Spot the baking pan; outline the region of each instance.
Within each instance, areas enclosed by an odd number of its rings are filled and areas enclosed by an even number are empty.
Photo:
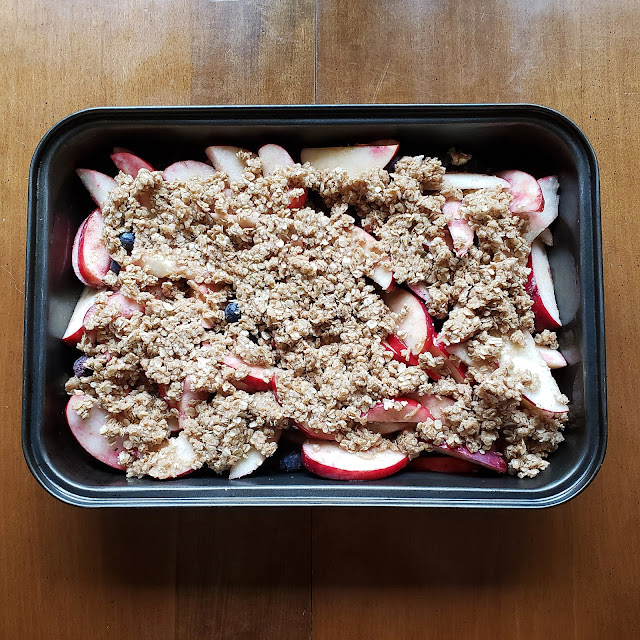
[[[30,172],[27,247],[22,438],[25,458],[33,475],[52,495],[70,504],[89,507],[295,505],[498,507],[549,507],[573,498],[591,482],[602,464],[606,447],[606,384],[599,185],[597,161],[588,140],[576,125],[558,112],[535,105],[494,105],[248,106],[99,108],[74,113],[54,126],[44,137],[34,153]],[[365,482],[338,482],[315,477],[303,471],[293,474],[267,472],[233,482],[205,470],[175,481],[129,479],[94,460],[75,443],[63,413],[67,397],[63,388],[77,352],[62,343],[60,339],[82,287],[73,274],[70,257],[75,231],[93,205],[73,170],[86,166],[114,174],[108,156],[114,146],[130,148],[160,168],[183,158],[205,160],[204,147],[213,144],[231,144],[255,149],[268,142],[280,143],[295,156],[301,147],[349,144],[387,138],[398,139],[403,154],[443,155],[451,146],[472,153],[478,169],[518,168],[536,175],[559,174],[561,188],[560,215],[553,227],[555,245],[549,252],[563,327],[561,347],[572,363],[557,379],[572,402],[572,419],[566,431],[566,441],[550,458],[551,466],[532,480],[508,476],[437,474],[405,470],[387,479]]]

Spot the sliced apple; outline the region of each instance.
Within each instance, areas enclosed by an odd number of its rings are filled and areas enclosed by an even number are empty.
[[[403,289],[396,289],[383,293],[382,297],[386,305],[395,313],[401,313],[404,309],[408,311],[395,330],[393,335],[387,336],[387,342],[394,352],[407,362],[407,357],[402,352],[408,349],[411,355],[416,356],[429,349],[433,341],[434,333],[433,322],[424,304],[413,294]]]
[[[405,467],[409,461],[408,455],[388,449],[375,452],[357,453],[347,451],[334,442],[307,441],[302,447],[302,463],[307,470],[321,477],[337,480],[372,480],[379,479],[389,476]]]
[[[238,382],[243,383],[251,391],[267,391],[272,390],[274,374],[273,370],[263,367],[253,365],[249,365],[239,358],[233,355],[228,354],[223,357],[222,363],[227,366],[235,370],[240,369],[244,367],[248,367],[249,373]]]
[[[471,453],[465,446],[453,448],[445,444],[439,446],[431,445],[437,452],[448,456],[467,461],[487,469],[500,473],[505,473],[507,470],[507,464],[500,453],[491,451]]]
[[[446,346],[446,349],[448,353],[457,357],[463,363],[468,366],[472,364],[472,360],[468,352],[468,346],[466,342],[464,342],[451,344]]]
[[[433,394],[422,396],[413,396],[419,403],[430,411],[434,419],[443,420],[444,417],[443,410],[453,405],[454,404],[454,400],[446,396],[440,396]]]
[[[417,283],[409,284],[408,285],[412,292],[427,304],[431,301],[431,297],[428,290],[428,285],[422,281]]]
[[[77,344],[80,340],[85,331],[84,321],[88,311],[94,306],[96,297],[100,291],[89,287],[85,287],[74,309],[67,327],[62,337],[63,341],[68,344]]]
[[[448,228],[452,239],[455,253],[458,258],[464,256],[473,245],[474,237],[474,233],[473,229],[469,223],[460,213],[462,202],[453,200],[447,200],[442,208],[442,212],[447,219]]]
[[[568,412],[568,406],[550,369],[540,354],[531,335],[523,333],[524,345],[520,346],[507,338],[503,338],[503,344],[500,356],[500,365],[509,367],[513,373],[528,373],[534,380],[532,385],[524,389],[523,396],[533,407],[550,414],[560,414]]]
[[[553,246],[554,243],[552,234],[549,228],[547,228],[542,231],[541,231],[538,237],[545,245],[549,246]]]
[[[334,442],[335,438],[334,434],[326,433],[320,430],[312,429],[307,425],[299,422],[295,422],[295,427],[309,438],[313,439],[322,440],[330,440]]]
[[[539,211],[531,211],[527,216],[529,223],[529,228],[524,236],[527,241],[531,242],[546,231],[550,234],[548,230],[549,225],[553,223],[558,216],[559,208],[559,197],[558,193],[559,187],[558,177],[554,175],[545,177],[537,181],[541,191],[544,203],[543,208]],[[553,241],[549,242],[547,237],[546,244],[553,244]],[[541,238],[544,242],[546,238]]]
[[[191,443],[186,435],[182,432],[177,437],[171,438],[167,442],[158,453],[158,458],[156,462],[150,469],[148,473],[151,477],[158,479],[166,479],[182,477],[189,474],[194,471],[197,465],[197,455]]]
[[[268,144],[263,146],[259,149],[258,154],[262,162],[263,174],[266,176],[273,174],[277,167],[293,167],[295,163],[287,151],[283,147],[273,144]],[[292,199],[289,204],[289,208],[293,209],[298,208],[302,208],[306,204],[307,198],[306,189],[303,194]]]
[[[382,423],[389,422],[418,423],[423,422],[432,417],[428,409],[412,398],[404,397],[390,399],[385,399],[378,403],[363,415],[366,417],[367,423]]]
[[[125,297],[121,292],[114,292],[107,300],[107,305],[117,307],[119,311],[119,316],[129,319],[136,313],[140,313],[144,311],[144,307],[137,302]],[[96,310],[96,306],[94,303],[87,311],[82,322],[86,325],[87,322]]]
[[[229,475],[230,480],[242,478],[253,473],[262,465],[266,458],[265,456],[252,447],[245,455],[242,459],[237,462],[230,470]]]
[[[392,289],[394,285],[393,273],[390,268],[390,257],[381,254],[379,263],[374,268],[371,274],[371,279],[385,291]],[[367,255],[372,255],[376,247],[379,243],[376,239],[362,228],[353,226],[350,232],[355,241],[361,246]]]
[[[224,146],[210,146],[206,149],[206,153],[214,168],[218,171],[225,172],[228,176],[230,181],[237,181],[242,178],[247,166],[244,160],[240,159],[237,154],[240,152],[248,152],[240,147]],[[255,153],[250,155],[255,157]]]
[[[216,171],[209,165],[198,161],[190,160],[176,162],[167,167],[163,172],[162,176],[164,181],[172,181],[176,180],[185,181],[195,179],[203,179],[215,175]]]
[[[409,463],[408,468],[413,470],[422,471],[429,471],[443,473],[468,473],[476,471],[479,466],[467,460],[459,458],[440,456],[421,456],[414,459]]]
[[[75,236],[72,251],[72,265],[77,278],[86,285],[93,287],[103,287],[103,277],[108,273],[111,265],[111,257],[106,247],[103,236],[104,228],[104,220],[100,209],[96,209],[84,220]]]
[[[529,174],[525,172],[517,170],[509,170],[498,173],[498,175],[509,183],[509,191],[512,197],[512,202],[510,206],[510,211],[515,214],[528,214],[532,212],[542,212],[544,205],[544,199],[541,188],[535,178]]]
[[[119,453],[124,450],[123,442],[119,439],[115,444],[110,444],[106,437],[100,432],[106,425],[109,414],[97,405],[95,401],[86,418],[81,418],[76,411],[76,407],[87,399],[87,395],[72,395],[68,402],[65,411],[68,424],[75,438],[85,451],[98,460],[111,467],[121,470],[126,469],[118,461]]]
[[[115,149],[113,154],[111,155],[111,159],[120,171],[135,178],[140,170],[141,169],[145,169],[151,172],[154,171],[154,167],[141,158],[131,153],[124,150]]]
[[[117,185],[116,181],[112,178],[98,171],[87,169],[77,169],[76,172],[82,182],[97,205],[102,208],[106,202],[110,193]]]
[[[464,382],[466,378],[466,366],[464,363],[458,364],[454,364],[449,357],[448,347],[444,343],[438,336],[435,336],[431,345],[429,348],[429,352],[435,357],[443,357],[445,366],[449,371],[453,379],[459,384]],[[434,371],[429,371],[429,375],[435,380],[440,379],[440,375]]]
[[[187,375],[183,383],[183,389],[181,397],[176,406],[179,413],[179,424],[181,428],[184,428],[184,421],[190,417],[191,411],[196,404],[206,401],[209,395],[206,391],[202,390],[197,391],[193,389],[190,376]]]
[[[538,351],[550,369],[559,369],[567,366],[567,361],[560,351],[546,346],[537,346]]]
[[[546,251],[540,240],[535,240],[532,245],[531,252],[527,266],[531,269],[526,286],[526,290],[533,302],[532,308],[535,318],[535,325],[537,332],[545,329],[554,330],[562,326],[556,299],[552,276]]]
[[[442,186],[453,189],[468,190],[473,190],[498,187],[505,190],[509,188],[510,184],[504,179],[497,176],[476,173],[456,172],[447,172],[444,176]]]
[[[318,170],[331,170],[340,168],[346,170],[348,174],[354,177],[371,170],[384,168],[395,156],[400,146],[393,141],[391,144],[377,145],[365,145],[349,147],[306,148],[301,151],[301,159],[302,163],[308,162]]]

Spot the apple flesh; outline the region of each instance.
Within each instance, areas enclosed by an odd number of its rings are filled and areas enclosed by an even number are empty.
[[[371,279],[382,288],[383,291],[388,291],[394,287],[393,273],[389,267],[390,261],[389,256],[381,256],[380,261],[374,268],[371,274]],[[362,228],[353,226],[350,232],[352,237],[363,249],[366,255],[371,255],[378,244],[377,240]]]
[[[110,193],[117,185],[116,181],[111,177],[97,171],[88,169],[77,169],[76,172],[82,182],[97,205],[102,208],[106,202]]]
[[[443,420],[444,416],[443,411],[454,404],[454,400],[446,396],[439,396],[434,394],[430,394],[425,396],[414,396],[415,399],[423,406],[429,410],[434,419]]]
[[[260,148],[258,152],[259,157],[262,161],[263,173],[266,176],[272,175],[275,171],[277,167],[293,167],[295,163],[290,155],[283,147],[273,144],[267,144]],[[291,209],[301,208],[305,206],[307,199],[307,194],[305,189],[305,193],[290,200],[289,207]]]
[[[321,477],[336,480],[374,480],[390,476],[408,465],[409,459],[407,455],[390,449],[380,451],[373,454],[361,454],[347,451],[334,442],[308,441],[302,445],[302,464],[309,471]]]
[[[534,380],[533,386],[525,387],[522,398],[530,405],[548,414],[562,414],[568,412],[568,406],[548,366],[540,354],[532,336],[527,333],[523,333],[524,343],[522,347],[507,338],[503,338],[503,344],[500,356],[500,365],[509,367],[514,374],[525,373],[531,375]]]
[[[512,197],[512,202],[510,206],[510,211],[515,214],[528,214],[532,212],[542,212],[544,205],[544,199],[540,185],[533,176],[525,172],[517,170],[508,170],[497,174],[509,183],[508,190]]]
[[[391,140],[391,144],[375,145],[362,145],[350,147],[340,147],[306,148],[301,151],[301,163],[309,163],[318,170],[344,169],[350,176],[355,177],[371,170],[382,169],[392,160],[398,151],[399,145]]]
[[[79,280],[89,287],[103,287],[103,278],[109,271],[111,264],[111,257],[105,245],[103,236],[104,228],[104,220],[100,209],[96,209],[82,223],[75,236],[72,251],[72,265],[75,273]]]
[[[151,477],[158,479],[166,479],[182,477],[193,472],[197,464],[197,457],[196,453],[187,437],[184,433],[180,433],[177,437],[170,438],[166,445],[161,449],[162,455],[161,461],[157,462],[148,472]]]
[[[422,281],[417,283],[409,284],[408,285],[412,292],[427,304],[431,301],[431,297],[428,290],[428,285]]]
[[[531,270],[525,288],[533,303],[532,308],[535,318],[535,327],[538,332],[545,329],[556,330],[562,326],[556,300],[553,281],[546,251],[540,239],[533,242],[527,267]]]
[[[141,169],[145,169],[151,172],[154,171],[154,167],[141,158],[127,151],[115,149],[111,157],[111,159],[120,171],[135,178],[140,170]]]
[[[242,478],[255,472],[263,463],[266,459],[266,457],[255,449],[251,448],[242,459],[237,462],[230,470],[229,475],[230,480]]]
[[[406,356],[401,353],[408,349],[411,355],[416,357],[421,353],[429,349],[433,341],[434,333],[433,322],[424,304],[412,293],[399,288],[382,294],[382,298],[392,312],[401,313],[405,307],[408,311],[395,329],[394,334],[387,337],[387,342],[393,351],[406,362]],[[404,349],[397,348],[404,345]],[[402,335],[401,339],[398,334]]]
[[[96,296],[101,291],[89,287],[85,287],[75,307],[68,324],[67,328],[62,337],[63,342],[73,345],[77,344],[82,337],[85,331],[84,321],[88,311],[94,306]]]
[[[366,419],[368,423],[384,423],[388,422],[401,423],[418,423],[423,422],[432,417],[428,409],[412,398],[404,397],[390,399],[385,399],[378,403],[363,415]]]
[[[477,465],[467,460],[459,458],[439,456],[422,456],[412,460],[407,467],[410,469],[420,471],[429,471],[443,473],[468,473],[477,471]]]
[[[216,170],[226,173],[230,181],[237,181],[242,178],[247,167],[245,162],[238,157],[238,152],[246,152],[246,150],[238,147],[230,146],[209,146],[206,150],[206,154]]]
[[[504,179],[497,176],[476,173],[454,172],[447,172],[444,176],[442,186],[454,189],[467,190],[473,190],[498,187],[505,190],[509,188],[509,182]]]
[[[550,369],[559,369],[567,366],[567,361],[560,351],[544,346],[537,346],[538,351],[542,358]]]
[[[302,423],[295,422],[295,427],[302,433],[311,439],[336,441],[334,434],[326,433],[319,430],[313,429]]]
[[[83,419],[78,414],[75,409],[79,404],[87,399],[87,395],[73,395],[68,401],[65,413],[71,431],[78,442],[86,452],[98,460],[111,467],[121,470],[126,469],[118,461],[119,453],[125,449],[121,439],[111,445],[106,437],[102,435],[101,430],[106,425],[109,414],[97,405],[95,401],[87,417]]]
[[[162,176],[164,181],[172,181],[176,180],[185,181],[195,179],[203,179],[215,175],[216,171],[210,165],[197,161],[188,160],[177,162],[167,167],[163,172]]]
[[[466,376],[466,366],[464,363],[458,364],[454,364],[449,357],[448,347],[444,343],[438,336],[435,336],[431,345],[429,348],[429,352],[435,357],[444,357],[444,364],[450,373],[451,377],[459,384],[464,383]],[[441,376],[434,371],[429,370],[428,373],[434,380],[439,380]]]
[[[444,444],[439,446],[431,445],[437,452],[455,458],[466,461],[487,469],[500,473],[505,473],[507,470],[507,464],[500,453],[491,451],[471,453],[465,446],[453,448],[448,445]]]
[[[457,257],[463,257],[473,245],[474,237],[474,233],[473,229],[467,220],[462,217],[460,210],[462,206],[462,202],[453,200],[449,200],[442,206],[442,212],[447,219],[448,228],[452,239],[455,253]]]
[[[527,216],[529,223],[529,227],[524,237],[528,242],[532,242],[546,230],[554,222],[558,215],[559,209],[559,197],[558,192],[559,186],[558,177],[554,175],[545,177],[537,181],[542,194],[544,205],[540,211],[531,211]]]
[[[245,386],[247,391],[262,392],[271,390],[273,387],[274,372],[270,369],[263,367],[252,365],[248,365],[241,359],[233,355],[228,354],[223,357],[222,363],[232,369],[237,370],[243,367],[248,367],[249,373],[241,380],[236,381]]]

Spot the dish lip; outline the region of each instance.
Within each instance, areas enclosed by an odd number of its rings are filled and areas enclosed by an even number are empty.
[[[53,125],[43,136],[33,154],[29,174],[24,323],[22,420],[22,443],[25,460],[32,474],[45,490],[64,503],[82,507],[292,506],[371,506],[491,508],[545,508],[562,504],[579,495],[593,480],[603,465],[607,444],[606,356],[599,169],[596,154],[585,133],[567,116],[552,108],[532,103],[473,103],[435,104],[382,104],[282,105],[114,106],[94,107],[74,112]],[[260,495],[260,488],[237,484],[219,491],[217,495],[195,495],[199,487],[156,484],[151,492],[144,486],[133,492],[127,487],[95,488],[68,481],[60,475],[38,442],[41,429],[44,398],[44,358],[46,338],[46,267],[48,263],[47,238],[48,211],[40,210],[38,196],[47,187],[40,182],[41,163],[50,145],[70,129],[104,117],[155,118],[159,125],[165,116],[186,120],[183,124],[217,120],[224,116],[233,119],[254,117],[264,124],[275,123],[279,116],[284,121],[294,118],[323,119],[328,125],[343,119],[361,119],[363,124],[375,117],[389,121],[405,122],[409,117],[479,122],[509,115],[541,123],[554,123],[579,146],[589,169],[589,208],[583,212],[588,218],[590,237],[585,238],[581,224],[580,258],[589,250],[589,272],[581,271],[581,279],[587,278],[592,289],[582,294],[590,296],[591,308],[583,304],[582,325],[585,338],[592,342],[590,353],[595,389],[597,415],[591,418],[598,426],[598,446],[581,474],[560,491],[552,492],[553,485],[534,490],[542,495],[518,497],[508,494],[521,494],[528,489],[498,489],[482,497],[448,497],[446,487],[428,487],[429,493],[440,492],[441,496],[417,495],[425,489],[413,487],[385,487],[385,494],[375,493],[379,486],[375,481],[364,484],[326,481],[320,486],[309,486],[305,496],[283,495],[293,487],[282,485],[269,487],[270,495]]]

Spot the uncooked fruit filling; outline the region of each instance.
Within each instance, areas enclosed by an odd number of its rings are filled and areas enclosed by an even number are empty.
[[[204,468],[236,479],[258,471],[307,472],[337,480],[379,479],[397,472],[510,473],[533,478],[549,464],[547,457],[561,443],[569,406],[551,371],[566,365],[553,332],[561,326],[545,245],[558,212],[558,182],[555,176],[537,179],[518,169],[491,175],[459,170],[470,156],[451,150],[446,159],[398,154],[399,144],[387,141],[368,145],[303,149],[299,164],[282,147],[268,143],[257,154],[227,145],[206,148],[207,162],[183,160],[160,171],[126,150],[115,149],[112,159],[120,171],[115,178],[87,168],[77,172],[98,207],[78,228],[72,252],[73,271],[86,286],[62,339],[81,352],[66,387],[71,397],[65,415],[78,443],[95,458],[134,477],[176,478]]]

